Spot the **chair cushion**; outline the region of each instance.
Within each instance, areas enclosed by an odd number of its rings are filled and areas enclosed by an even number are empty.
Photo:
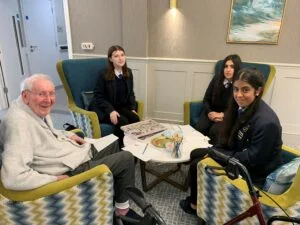
[[[281,166],[277,169],[267,176],[263,189],[268,192],[274,194],[280,194],[287,190],[290,185],[291,185],[300,165],[300,157],[296,157],[298,158],[295,158],[291,161]]]
[[[101,128],[101,134],[102,138],[104,136],[106,136],[110,134],[114,133],[114,126],[111,124],[107,124],[101,123],[100,130]]]
[[[91,102],[93,98],[94,94],[94,92],[92,91],[82,91],[81,94],[84,106],[84,108],[87,110],[88,109]]]

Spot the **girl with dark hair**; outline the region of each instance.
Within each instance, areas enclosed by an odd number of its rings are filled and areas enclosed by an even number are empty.
[[[109,123],[115,125],[115,133],[119,138],[119,143],[122,148],[123,145],[123,140],[124,134],[120,127],[131,123],[139,122],[139,118],[136,111],[137,107],[136,101],[133,89],[133,77],[131,69],[127,67],[126,61],[125,50],[120,46],[116,45],[110,47],[108,50],[108,67],[105,69],[100,71],[98,80],[94,92],[94,96],[89,109],[97,113],[100,122],[105,123]]]
[[[220,74],[216,74],[210,83],[205,93],[203,101],[203,109],[200,115],[200,117],[195,127],[198,131],[207,136],[210,137],[210,143],[214,145],[217,141],[217,138],[221,125],[224,120],[224,112],[228,105],[228,101],[232,95],[232,80],[236,75],[240,68],[241,64],[241,60],[238,55],[234,54],[235,55],[229,55],[223,60],[222,67]]]
[[[264,87],[264,81],[263,74],[257,69],[246,68],[239,71],[233,82],[233,98],[226,113],[226,117],[224,129],[221,133],[223,143],[217,144],[216,148],[223,153],[236,158],[247,168],[249,172],[254,184],[258,186],[262,186],[267,175],[277,168],[280,164],[282,140],[282,129],[278,118],[274,111],[261,99]],[[196,214],[197,192],[197,164],[207,153],[207,149],[196,149],[191,152],[190,179],[191,195],[184,200],[179,201],[181,208],[186,212],[192,214]]]

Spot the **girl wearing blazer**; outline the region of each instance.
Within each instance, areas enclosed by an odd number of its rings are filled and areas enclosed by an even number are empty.
[[[254,184],[258,186],[263,186],[266,177],[280,165],[282,140],[282,130],[279,119],[274,111],[261,99],[264,86],[264,81],[263,74],[257,69],[246,68],[240,70],[233,82],[233,97],[230,102],[228,110],[225,112],[226,118],[224,128],[221,133],[223,143],[218,143],[215,147],[221,152],[229,156],[235,157],[247,168]],[[207,149],[196,149],[191,152],[190,179],[191,195],[185,199],[180,201],[181,208],[186,212],[192,214],[196,214],[197,192],[197,164],[207,154]]]
[[[94,96],[89,109],[96,112],[100,121],[99,122],[113,124],[115,127],[115,134],[119,137],[119,141],[121,148],[123,145],[123,140],[124,134],[120,127],[131,123],[139,122],[139,118],[136,111],[137,105],[133,89],[133,77],[131,69],[127,67],[126,61],[125,50],[120,46],[117,45],[109,47],[108,51],[108,67],[105,69],[100,71],[98,80],[94,92]]]
[[[239,56],[235,54],[229,55],[223,60],[222,68],[220,74],[216,74],[210,83],[205,93],[203,101],[203,109],[195,127],[201,133],[210,138],[210,143],[212,144],[216,143],[219,133],[219,131],[224,120],[224,113],[227,108],[229,99],[232,97],[232,80],[236,75],[240,68],[241,64],[241,60]]]

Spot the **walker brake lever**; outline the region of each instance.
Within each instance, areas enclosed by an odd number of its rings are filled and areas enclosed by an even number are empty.
[[[236,159],[232,158],[231,157],[228,161],[228,163],[225,168],[226,173],[228,177],[232,180],[234,180],[238,178],[240,173],[239,170]]]

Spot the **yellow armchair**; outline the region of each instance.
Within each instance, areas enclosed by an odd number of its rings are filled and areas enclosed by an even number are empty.
[[[81,174],[60,181],[54,182],[32,190],[24,191],[14,191],[4,188],[0,180],[0,225],[12,225],[21,224],[36,225],[41,224],[46,225],[50,225],[54,224],[59,225],[73,224],[80,225],[95,224],[108,225],[113,224],[113,177],[107,166],[103,165],[98,166]]]
[[[198,180],[197,215],[201,218],[205,220],[208,225],[218,225],[223,224],[236,216],[247,210],[252,204],[247,185],[244,179],[240,178],[233,180],[230,179],[226,176],[216,176],[207,172],[205,169],[206,165],[213,166],[220,166],[217,162],[210,158],[206,158],[198,163]],[[300,218],[300,167],[298,170],[294,178],[292,183],[284,193],[275,195],[270,193],[264,192],[260,190],[259,193],[262,196],[258,199],[262,203],[262,208],[265,219],[268,219],[273,216],[286,216],[287,213],[290,217]],[[284,146],[283,147],[283,159],[289,161],[293,158],[300,156],[300,151]],[[259,224],[256,217],[250,217],[241,224]],[[281,224],[286,224],[286,222],[276,222],[276,225]]]

